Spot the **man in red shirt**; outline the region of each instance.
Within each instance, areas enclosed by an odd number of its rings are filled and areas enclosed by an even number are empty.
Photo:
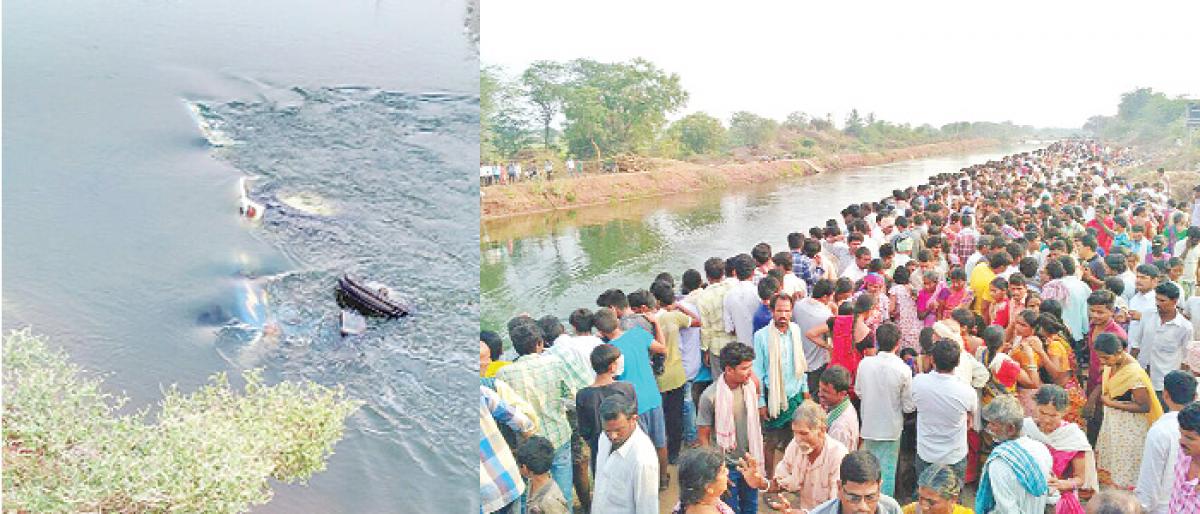
[[[1089,398],[1093,389],[1101,385],[1101,365],[1096,355],[1094,345],[1095,337],[1102,333],[1107,332],[1115,334],[1123,341],[1127,339],[1127,334],[1114,319],[1114,306],[1115,298],[1113,294],[1107,290],[1099,290],[1094,292],[1087,298],[1088,310],[1089,331],[1087,335],[1087,341],[1089,356],[1089,367],[1086,388]],[[1087,433],[1089,440],[1093,440],[1098,434],[1102,420],[1102,409],[1090,403],[1085,405],[1084,414],[1088,419]]]
[[[1114,220],[1109,214],[1109,207],[1104,204],[1097,204],[1095,212],[1095,217],[1086,224],[1086,227],[1094,229],[1097,233],[1097,242],[1100,248],[1102,248],[1105,256],[1110,252],[1115,234],[1114,230],[1115,224]]]

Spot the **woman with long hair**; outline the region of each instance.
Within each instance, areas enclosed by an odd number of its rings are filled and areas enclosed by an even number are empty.
[[[864,351],[869,348],[873,348],[873,340],[871,331],[866,324],[865,319],[874,307],[873,298],[869,295],[860,295],[853,300],[843,303],[838,310],[838,315],[830,318],[828,322],[830,329],[828,333],[831,344],[831,359],[829,366],[839,365],[845,367],[851,373],[852,383],[857,372],[858,365],[864,356]]]
[[[915,296],[909,281],[910,277],[907,267],[901,266],[895,270],[893,277],[894,284],[888,294],[890,302],[890,315],[901,332],[900,345],[896,353],[905,348],[918,349],[918,339],[922,325],[918,312]]]
[[[1036,320],[1036,332],[1042,344],[1033,347],[1041,363],[1039,370],[1043,382],[1056,384],[1064,389],[1069,399],[1069,404],[1064,412],[1064,418],[1067,422],[1083,424],[1082,412],[1087,400],[1086,395],[1076,376],[1076,358],[1072,348],[1063,335],[1065,328],[1060,320],[1048,311],[1038,316]]]
[[[1042,361],[1038,352],[1039,347],[1044,350],[1042,342],[1035,333],[1035,327],[1037,320],[1037,314],[1031,311],[1023,310],[1013,320],[1008,332],[1007,337],[1010,355],[1028,374],[1029,380],[1025,382],[1018,381],[1016,395],[1023,407],[1027,416],[1031,416],[1036,409],[1036,405],[1033,398],[1038,388],[1041,384],[1039,370],[1042,365]]]
[[[1125,351],[1125,342],[1114,334],[1105,331],[1094,339],[1095,356],[1103,366],[1101,385],[1093,390],[1084,413],[1086,417],[1097,407],[1103,408],[1103,419],[1096,446],[1097,465],[1101,483],[1129,490],[1136,484],[1139,474],[1143,445],[1149,426],[1161,416],[1163,412],[1148,376],[1135,359]]]

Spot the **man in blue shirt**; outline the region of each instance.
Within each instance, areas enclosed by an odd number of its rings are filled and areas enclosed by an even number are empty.
[[[775,450],[784,451],[791,438],[790,422],[793,412],[802,401],[809,398],[806,375],[807,367],[802,345],[803,335],[800,329],[792,320],[792,298],[785,295],[775,295],[768,301],[774,322],[755,332],[753,339],[754,357],[753,369],[755,376],[762,380],[758,401],[760,418],[763,422],[764,454],[764,465],[769,477],[774,474]]]
[[[775,294],[779,292],[780,286],[779,282],[773,277],[768,276],[759,281],[757,288],[759,297],[762,303],[754,314],[752,320],[754,333],[756,333],[762,328],[772,323],[773,316],[771,308],[768,305],[769,301]]]

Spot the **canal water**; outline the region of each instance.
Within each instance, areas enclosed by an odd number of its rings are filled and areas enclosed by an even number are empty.
[[[808,227],[823,226],[826,220],[839,217],[840,210],[851,203],[874,201],[889,195],[895,189],[920,184],[931,176],[1036,148],[1032,146],[1014,146],[831,172],[759,187],[721,193],[702,193],[650,199],[617,206],[600,206],[571,211],[504,219],[482,224],[481,253],[482,327],[503,332],[504,323],[515,314],[526,313],[538,317],[551,313],[564,320],[576,307],[596,308],[595,299],[605,289],[615,287],[627,292],[649,286],[656,275],[664,270],[677,278],[690,267],[702,271],[703,260],[749,252],[757,242],[768,242],[774,251],[787,250],[786,234],[796,231],[807,233]]]
[[[478,318],[478,188],[473,171],[478,161],[478,86],[477,9],[460,0],[125,2],[12,0],[3,3],[3,324],[6,330],[30,326],[139,407],[153,404],[170,383],[191,391],[213,374],[262,367],[270,380],[305,379],[341,386],[365,405],[354,414],[326,469],[304,486],[277,486],[275,499],[255,512],[476,512],[477,433],[462,423],[475,417],[474,334]],[[365,334],[344,339],[339,336],[333,286],[344,271],[384,283],[413,306],[415,315],[399,321],[372,320]],[[283,331],[277,339],[259,337],[258,326],[235,318],[246,291],[267,299],[269,316]],[[241,179],[246,178],[249,198],[267,207],[261,222],[241,220],[237,212]]]

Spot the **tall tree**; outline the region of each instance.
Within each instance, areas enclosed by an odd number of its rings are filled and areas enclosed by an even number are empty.
[[[527,100],[536,108],[536,116],[543,128],[543,143],[546,148],[551,147],[550,126],[561,109],[564,84],[568,75],[568,68],[561,63],[550,61],[535,61],[522,73],[521,80]]]
[[[480,96],[481,138],[481,161],[492,162],[509,158],[528,145],[536,137],[531,129],[532,114],[522,92],[517,84],[505,78],[503,69],[493,66],[486,66],[481,69]]]
[[[604,63],[583,59],[569,62],[571,79],[562,90],[563,112],[567,120],[564,134],[571,152],[577,155],[595,157],[623,152],[638,152],[648,149],[666,122],[666,115],[682,107],[689,96],[682,88],[678,74],[669,74],[643,59],[638,58],[626,63]]]

